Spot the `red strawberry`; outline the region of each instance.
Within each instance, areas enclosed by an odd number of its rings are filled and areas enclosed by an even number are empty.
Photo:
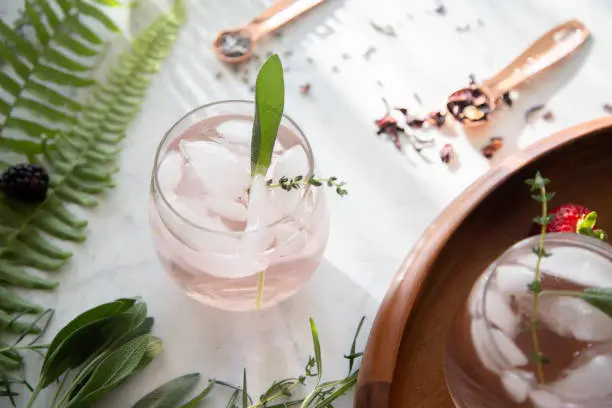
[[[554,215],[554,219],[547,225],[547,232],[551,233],[554,232],[567,232],[576,233],[578,221],[591,212],[589,209],[583,206],[574,204],[564,204],[552,210],[550,213]]]

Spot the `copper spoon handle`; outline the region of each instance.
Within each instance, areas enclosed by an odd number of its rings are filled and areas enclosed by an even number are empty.
[[[591,36],[589,31],[579,20],[571,20],[554,28],[545,34],[534,43],[522,54],[495,76],[482,84],[492,91],[492,96],[496,99],[528,79],[552,66],[578,49]]]
[[[322,3],[324,0],[297,0],[289,3],[287,0],[280,0],[274,5],[263,13],[267,18],[261,20],[257,18],[246,28],[250,34],[251,40],[254,42],[264,35],[276,29],[289,22],[303,13]],[[269,12],[272,8],[274,12]]]
[[[272,5],[252,20],[250,24],[257,24],[262,22],[273,16],[288,6],[296,0],[276,0]]]

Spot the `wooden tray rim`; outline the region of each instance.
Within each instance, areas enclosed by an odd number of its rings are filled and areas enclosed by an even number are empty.
[[[525,166],[551,151],[583,137],[612,127],[612,116],[606,116],[564,129],[523,149],[504,160],[474,182],[445,209],[424,232],[411,250],[394,277],[378,311],[371,330],[363,358],[358,380],[354,406],[358,408],[388,408],[390,403],[391,386],[404,331],[414,304],[430,269],[438,255],[452,234],[481,201],[513,174]]]

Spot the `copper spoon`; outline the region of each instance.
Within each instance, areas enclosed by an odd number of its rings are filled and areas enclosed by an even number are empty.
[[[496,75],[478,85],[473,85],[454,92],[449,96],[446,106],[448,115],[464,126],[473,127],[481,125],[487,122],[489,116],[496,108],[503,95],[509,91],[559,62],[577,50],[590,36],[589,30],[579,20],[570,20],[552,29],[541,37],[524,52]]]
[[[302,14],[320,4],[326,0],[277,0],[274,4],[246,25],[244,26],[220,32],[213,43],[213,49],[220,60],[229,63],[239,63],[248,60],[251,56],[254,45],[262,36],[275,30]]]

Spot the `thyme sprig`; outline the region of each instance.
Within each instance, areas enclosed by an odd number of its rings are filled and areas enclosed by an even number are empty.
[[[280,188],[286,191],[298,190],[303,186],[311,185],[315,187],[326,186],[335,189],[336,193],[341,197],[347,195],[348,191],[345,187],[346,183],[338,180],[338,178],[334,176],[327,178],[318,178],[313,175],[309,178],[307,178],[302,175],[299,175],[292,178],[285,176],[280,177],[278,180],[270,179],[267,180],[266,184],[268,188]]]
[[[361,357],[362,353],[355,352],[357,340],[365,319],[362,317],[353,338],[348,355],[343,356],[349,360],[349,370],[347,376],[338,380],[321,382],[323,374],[322,357],[318,334],[314,321],[310,318],[310,325],[313,342],[314,355],[310,356],[305,363],[303,371],[299,376],[285,378],[274,382],[262,393],[256,401],[249,395],[246,385],[247,381],[246,370],[242,374],[242,386],[234,385],[230,383],[214,379],[209,380],[209,385],[200,396],[193,400],[198,402],[204,399],[214,385],[229,389],[231,393],[225,407],[230,408],[287,408],[291,407],[308,408],[329,408],[340,397],[344,395],[356,384],[359,371],[355,366],[355,360]],[[148,407],[142,402],[155,399],[163,400],[172,398],[172,403],[163,406],[169,408],[179,407],[184,408],[195,406],[190,403],[180,405],[180,402],[191,392],[191,388],[184,388],[183,378],[190,377],[198,374],[190,374],[173,380],[163,385],[146,396],[132,408],[141,408]],[[309,380],[316,382],[306,397],[292,399],[294,393],[309,384]]]
[[[533,296],[530,324],[534,354],[534,358],[536,365],[538,380],[541,384],[545,383],[543,369],[543,365],[548,359],[541,351],[540,344],[537,333],[538,327],[537,313],[539,301],[539,297],[542,291],[541,274],[540,267],[541,269],[542,258],[552,256],[545,248],[545,240],[547,229],[547,225],[554,219],[554,215],[548,214],[548,201],[554,197],[554,193],[547,192],[546,185],[550,183],[550,180],[542,177],[538,170],[534,178],[525,181],[530,187],[533,199],[541,203],[541,215],[534,217],[534,222],[541,226],[538,246],[534,247],[533,251],[537,257],[533,280],[528,289],[532,292]]]

